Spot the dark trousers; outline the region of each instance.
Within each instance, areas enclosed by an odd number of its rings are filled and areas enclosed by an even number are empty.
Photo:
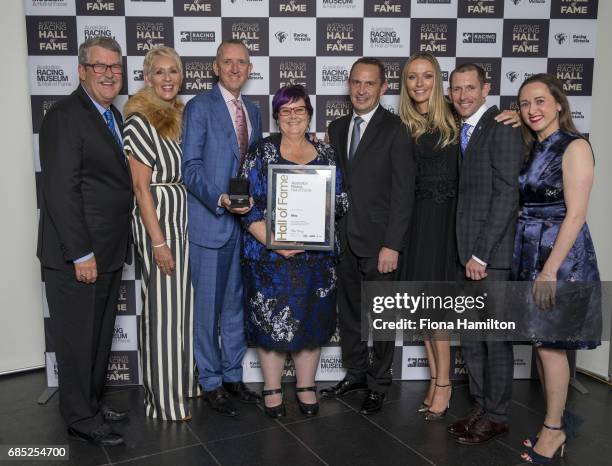
[[[367,341],[362,341],[361,330],[361,282],[366,281],[393,281],[396,277],[396,273],[380,274],[377,269],[378,257],[372,257],[365,258],[354,255],[349,247],[342,254],[337,268],[338,278],[338,294],[339,326],[343,363],[347,371],[347,378],[354,381],[362,382],[367,381],[369,388],[381,392],[386,392],[392,381],[391,369],[395,347],[395,341],[373,341],[373,361],[369,364]]]
[[[74,271],[63,271],[44,268],[44,275],[46,292],[50,315],[50,329],[55,349],[59,380],[60,412],[67,425],[87,434],[104,422],[100,408],[106,377],[109,354],[111,348],[122,269],[109,273],[100,273],[95,284],[86,284],[76,281]]]
[[[494,422],[503,423],[508,423],[507,410],[511,400],[514,369],[514,360],[512,343],[501,341],[462,341],[461,345],[463,357],[468,370],[470,394],[478,405],[485,410],[485,417]],[[483,282],[492,281],[506,281],[510,279],[510,269],[494,269],[486,268],[487,275]],[[462,275],[465,280],[465,267],[461,268]]]

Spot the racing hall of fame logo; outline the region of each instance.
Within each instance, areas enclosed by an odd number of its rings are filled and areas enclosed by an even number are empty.
[[[564,18],[581,19],[597,19],[598,4],[598,0],[552,0],[551,9],[551,19],[560,19]]]
[[[191,42],[215,42],[215,37],[216,35],[214,31],[180,31],[180,42],[186,43]]]
[[[76,17],[44,17],[26,16],[28,36],[28,55],[77,55],[76,21]]]
[[[92,38],[101,36],[115,39],[115,35],[109,26],[102,24],[86,24],[83,29],[84,39],[87,40]]]
[[[490,83],[491,88],[490,95],[500,95],[501,75],[501,66],[502,62],[501,58],[478,58],[462,57],[457,59],[456,65],[459,66],[466,63],[473,63],[481,67],[485,72],[486,82]]]
[[[323,89],[338,89],[340,92],[344,90],[349,76],[350,68],[345,65],[323,65],[320,69],[321,75],[320,84]]]
[[[315,0],[270,0],[270,17],[282,17],[286,16],[293,17],[311,17],[315,16],[316,4]]]
[[[129,55],[144,55],[154,47],[160,45],[173,46],[173,18],[148,18],[126,17],[127,47]]]
[[[459,0],[458,17],[461,18],[503,18],[503,0]]]
[[[309,89],[314,89],[315,85],[314,74],[316,67],[316,59],[313,57],[296,58],[270,57],[270,69],[271,89],[278,89],[290,85],[301,85]]]
[[[195,95],[205,91],[212,90],[215,82],[215,77],[213,69],[213,58],[187,57],[182,58],[184,73],[184,78],[181,91],[182,94]]]
[[[46,114],[60,98],[56,96],[51,96],[31,95],[32,121],[33,133],[38,133],[43,119]]]
[[[60,65],[38,65],[36,68],[36,83],[38,87],[53,88],[61,88],[72,87],[73,83],[71,82],[69,73]]]
[[[410,368],[416,368],[427,367],[429,366],[427,357],[418,358],[416,357],[407,357],[406,360],[405,367]]]
[[[117,305],[117,313],[121,315],[125,315],[129,314],[136,315],[136,307],[134,291],[134,281],[122,281],[119,289],[119,293]]]
[[[410,17],[410,2],[403,0],[365,0],[365,17]]]
[[[503,56],[534,57],[546,57],[548,52],[548,38],[549,24],[548,20],[505,20],[504,27]]]
[[[455,56],[456,44],[456,20],[445,20],[441,19],[435,21],[419,19],[414,19],[411,28],[411,53],[422,52],[429,52],[437,56]]]
[[[174,0],[174,16],[221,16],[221,0]]]
[[[317,132],[325,132],[330,122],[349,114],[352,110],[351,102],[348,96],[332,96],[318,95],[316,108],[317,118]]]
[[[107,369],[107,384],[112,385],[137,384],[138,373],[137,352],[112,352],[109,357]]]
[[[400,38],[396,30],[392,27],[372,27],[369,32],[369,37],[370,47],[375,48],[401,48]]]
[[[249,18],[249,20],[238,20],[230,18],[222,18],[222,32],[223,38],[228,38],[242,41],[248,49],[251,55],[268,55],[268,19]]]
[[[382,62],[385,69],[385,74],[387,81],[388,86],[387,90],[386,95],[399,95],[401,90],[401,74],[402,72],[404,59],[384,58],[380,58],[381,62]]]
[[[118,15],[124,15],[124,0],[81,0],[76,2],[76,15],[99,15],[103,16]]]
[[[358,56],[362,55],[363,44],[362,41],[362,29],[363,25],[361,20],[330,20],[323,18],[317,18],[317,32],[319,39],[317,42],[317,54],[325,56]]]
[[[548,59],[548,72],[556,76],[561,81],[565,93],[570,96],[589,96],[592,92],[593,66],[594,59]]]

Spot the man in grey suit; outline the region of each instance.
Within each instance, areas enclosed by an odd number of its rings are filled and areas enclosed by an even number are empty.
[[[518,203],[518,177],[524,152],[519,129],[496,123],[495,118],[500,112],[496,106],[487,108],[485,100],[490,90],[484,70],[475,64],[463,64],[451,73],[449,95],[462,122],[460,135],[461,161],[456,230],[461,274],[464,280],[509,281]],[[483,443],[508,432],[507,408],[511,398],[514,362],[511,342],[489,341],[462,341],[462,351],[469,375],[470,392],[476,404],[468,416],[449,426],[449,432],[454,435],[459,443],[472,445]]]

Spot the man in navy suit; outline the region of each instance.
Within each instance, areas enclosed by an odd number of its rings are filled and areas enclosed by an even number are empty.
[[[236,416],[237,412],[230,399],[230,395],[245,403],[256,403],[260,397],[247,389],[242,380],[242,362],[245,352],[243,289],[240,265],[240,250],[241,228],[238,216],[249,211],[251,207],[231,208],[228,194],[230,179],[236,176],[245,153],[261,138],[261,117],[259,109],[240,93],[252,70],[247,47],[239,40],[227,40],[220,44],[212,67],[219,80],[212,90],[199,95],[188,102],[184,114],[182,167],[184,182],[188,190],[190,261],[195,297],[194,332],[194,351],[199,374],[199,381],[205,392],[205,398],[213,409],[226,416]]]

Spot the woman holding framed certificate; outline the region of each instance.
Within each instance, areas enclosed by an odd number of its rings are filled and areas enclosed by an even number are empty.
[[[244,227],[242,260],[245,286],[247,340],[257,347],[264,378],[264,410],[268,416],[277,417],[285,415],[280,379],[288,352],[295,363],[297,383],[296,394],[299,407],[303,414],[309,416],[316,415],[318,411],[314,379],[320,356],[320,347],[331,339],[336,327],[336,276],[335,269],[338,252],[335,239],[331,238],[332,250],[308,246],[308,241],[286,243],[293,245],[283,249],[266,247],[271,235],[279,241],[286,235],[267,231],[266,221],[269,213],[275,217],[277,231],[286,226],[281,221],[280,202],[271,211],[268,207],[269,187],[268,168],[283,165],[287,173],[277,177],[278,197],[292,198],[291,235],[299,235],[300,229],[316,239],[317,225],[330,209],[330,202],[334,204],[336,217],[343,215],[348,207],[348,198],[343,189],[341,173],[338,169],[328,170],[329,166],[335,167],[335,154],[331,146],[319,141],[313,142],[308,139],[307,132],[313,111],[306,89],[302,86],[295,85],[282,88],[275,95],[272,103],[273,114],[281,133],[263,139],[254,151],[248,153],[242,166],[240,176],[249,180],[249,193],[253,200],[253,209],[241,219]],[[320,173],[335,173],[332,184],[305,177],[318,171],[306,168],[321,165]],[[319,191],[335,185],[330,197]],[[302,200],[305,196],[313,201],[307,207]]]

